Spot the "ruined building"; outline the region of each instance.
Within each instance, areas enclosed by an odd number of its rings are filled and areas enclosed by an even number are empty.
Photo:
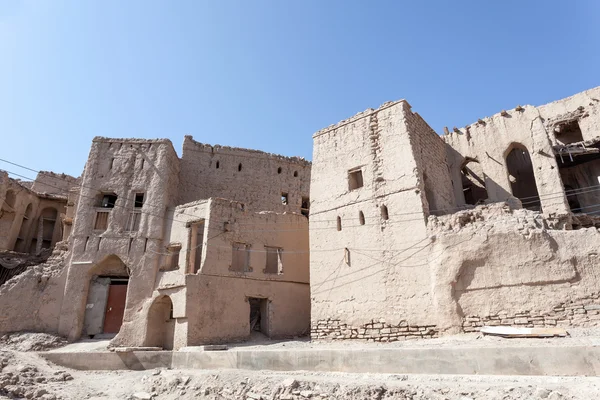
[[[315,133],[311,181],[311,305],[313,338],[389,341],[415,337],[432,337],[444,333],[470,331],[481,325],[551,326],[593,325],[600,321],[600,279],[598,267],[600,192],[600,87],[541,107],[525,106],[502,112],[461,129],[455,128],[439,137],[405,100],[383,104],[379,109],[372,109]]]
[[[53,254],[41,264],[15,270],[12,258],[4,261],[7,282],[0,282],[0,332],[28,330],[58,333],[72,339],[114,334],[113,345],[172,348],[247,339],[254,329],[274,338],[310,333],[315,339],[362,339],[385,341],[471,331],[483,325],[548,326],[586,326],[600,322],[600,276],[597,272],[600,239],[600,87],[541,107],[519,106],[438,136],[405,100],[387,103],[315,133],[313,162],[243,149],[204,145],[186,136],[181,157],[177,156],[170,141],[95,138],[81,179],[44,173],[31,185],[0,175],[0,249],[37,255],[54,246]]]
[[[258,151],[200,144],[186,135],[181,159],[177,156],[169,140],[147,140],[95,138],[76,194],[72,196],[72,228],[68,239],[69,253],[59,248],[47,262],[0,287],[0,306],[6,311],[0,321],[1,330],[40,330],[58,333],[72,339],[115,333],[114,345],[163,347],[167,349],[245,339],[255,329],[271,337],[285,337],[304,334],[309,330],[310,306],[309,292],[308,219],[310,163],[302,159],[273,155]],[[10,294],[34,291],[34,300],[25,305]],[[32,315],[25,321],[19,315]]]
[[[59,240],[68,237],[72,221],[66,217],[68,198],[68,188],[78,181],[74,178],[63,174],[59,175],[43,171],[39,173],[34,182],[25,182],[10,178],[6,172],[0,170],[0,285],[15,275],[19,274],[30,264],[44,258]],[[48,181],[53,182],[58,179],[60,186],[49,186]]]

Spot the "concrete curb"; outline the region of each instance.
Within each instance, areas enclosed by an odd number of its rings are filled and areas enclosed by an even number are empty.
[[[558,347],[511,347],[427,348],[329,349],[261,350],[206,352],[135,351],[126,353],[102,352],[69,353],[43,352],[38,354],[50,362],[66,367],[82,370],[113,370],[124,369],[141,370],[157,368],[232,369],[294,371],[298,370],[339,372],[370,373],[442,374],[527,375],[596,376],[600,374],[600,346],[580,346]]]

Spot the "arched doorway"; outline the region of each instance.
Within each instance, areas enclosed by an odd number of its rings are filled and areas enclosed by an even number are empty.
[[[476,160],[468,160],[461,169],[462,186],[463,190],[464,198],[466,204],[475,205],[487,199],[488,195],[485,184],[485,176],[481,165]]]
[[[82,334],[92,337],[98,334],[114,334],[118,333],[122,324],[126,302],[129,277],[127,267],[119,257],[111,255],[92,268],[90,272],[90,283],[88,292],[84,322],[84,326]]]
[[[520,144],[513,144],[510,149],[505,158],[510,181],[512,194],[521,200],[523,207],[534,211],[541,211],[541,205],[535,179],[534,171],[530,155],[526,147]]]
[[[174,340],[175,320],[173,317],[173,303],[169,296],[164,295],[155,299],[149,310],[146,339],[146,345],[150,347],[160,347],[166,350],[172,350],[174,345]]]

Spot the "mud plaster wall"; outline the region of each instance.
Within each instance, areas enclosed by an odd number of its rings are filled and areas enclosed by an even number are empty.
[[[384,104],[379,110],[369,110],[316,133],[314,139],[311,191],[312,202],[310,226],[311,261],[311,311],[313,324],[330,319],[357,329],[382,318],[390,326],[396,326],[404,321],[412,325],[432,325],[435,318],[431,312],[430,277],[427,265],[427,238],[417,165],[412,153],[405,115],[410,109],[405,101]],[[361,166],[365,186],[355,190],[348,190],[348,170]],[[381,212],[382,204],[388,208],[389,220],[384,220]],[[365,225],[359,223],[359,211],[364,213]],[[341,231],[337,230],[336,219],[341,217]]]
[[[557,143],[552,129],[556,123],[573,119],[577,119],[584,140],[590,140],[600,136],[600,86],[560,100],[538,107],[537,108],[547,127],[553,144]]]
[[[26,271],[8,281],[0,287],[0,329],[0,333],[22,331],[58,333],[58,323],[66,277],[66,258],[68,254],[65,247],[59,245],[47,262],[33,267],[29,267]]]
[[[308,197],[310,180],[310,162],[296,157],[284,157],[259,151],[219,146],[206,145],[193,140],[191,136],[185,136],[181,161],[180,183],[178,205],[212,197],[227,198],[245,203],[248,208],[259,211],[264,210],[300,213],[302,197]],[[282,192],[288,193],[288,205],[283,205],[281,199]]]
[[[145,315],[139,312],[152,296],[162,245],[165,210],[173,203],[173,190],[178,180],[178,160],[170,142],[166,140],[148,140],[95,138],[85,167],[72,235],[73,246],[65,293],[72,301],[63,304],[60,321],[60,333],[72,339],[79,337],[82,327],[89,283],[93,275],[106,274],[106,260],[115,255],[123,262],[130,278],[123,324],[121,330],[113,342],[120,345],[136,344],[145,334]],[[115,206],[110,212],[107,230],[102,232],[94,231],[94,221],[98,197],[102,192],[113,192],[119,195]],[[145,192],[145,197],[139,229],[135,232],[126,232],[126,226],[136,192]]]
[[[272,212],[253,212],[243,208],[241,203],[222,199],[208,199],[176,207],[172,212],[174,217],[168,230],[165,242],[181,244],[179,259],[179,270],[159,272],[157,291],[162,294],[177,288],[183,296],[172,296],[178,326],[175,329],[175,335],[180,337],[187,328],[187,345],[242,339],[249,335],[249,307],[246,297],[268,298],[270,302],[270,334],[275,337],[299,335],[307,332],[310,319],[308,233],[308,221],[306,217],[296,214],[279,214]],[[190,229],[185,222],[204,220],[204,243],[197,250],[202,250],[202,262],[198,274],[188,274],[191,254],[189,243]],[[249,244],[249,270],[242,273],[230,270],[234,242]],[[265,273],[266,255],[265,246],[282,248],[281,262],[282,274]]]
[[[485,182],[490,202],[505,201],[512,197],[511,186],[508,175],[505,157],[515,144],[520,144],[526,147],[530,155],[536,184],[541,201],[543,210],[546,216],[554,215],[558,216],[567,214],[568,207],[564,197],[558,196],[563,190],[562,184],[550,140],[536,107],[526,106],[523,111],[509,110],[505,116],[499,114],[483,119],[483,123],[476,123],[458,133],[454,132],[443,137],[450,147],[449,152],[453,174],[455,188],[462,187],[460,176],[460,167],[467,156],[479,162],[485,175]]]
[[[490,202],[507,200],[511,195],[511,187],[508,177],[505,158],[513,143],[520,143],[528,149],[533,166],[537,189],[541,198],[543,211],[546,216],[562,216],[568,211],[568,205],[565,198],[559,195],[563,192],[563,185],[552,147],[556,142],[552,128],[554,123],[567,119],[569,115],[576,114],[580,116],[579,123],[584,139],[591,139],[600,135],[600,115],[597,105],[600,98],[600,88],[595,88],[567,98],[538,107],[526,106],[522,111],[508,110],[503,116],[501,112],[491,117],[487,117],[457,132],[442,136],[448,145],[448,156],[455,189],[455,196],[460,201],[464,201],[461,192],[460,169],[467,156],[479,162],[485,174],[485,180]]]
[[[188,319],[188,345],[199,345],[205,343],[223,342],[246,339],[250,333],[250,306],[246,297],[269,298],[268,312],[270,335],[275,338],[300,335],[308,332],[310,321],[309,288],[307,284],[287,282],[279,282],[275,284],[266,280],[253,280],[240,278],[199,275],[187,275],[186,280],[188,295],[187,311]]]
[[[418,113],[406,112],[406,120],[407,128],[410,133],[412,151],[417,165],[419,178],[422,182],[422,196],[424,204],[424,208],[428,213],[437,215],[451,213],[456,211],[456,200],[453,191],[452,181],[447,160],[447,152],[445,143],[422,118]],[[403,157],[400,153],[397,157]]]
[[[32,185],[31,189],[37,193],[58,194],[66,197],[70,189],[79,185],[79,179],[73,177],[65,174],[59,174],[48,171],[40,171],[37,175],[35,180]]]
[[[473,323],[483,321],[491,325],[512,324],[547,326],[556,325],[557,320],[568,320],[568,316],[561,315],[555,310],[564,311],[565,306],[581,306],[581,314],[586,314],[582,302],[587,299],[588,306],[593,303],[592,297],[597,295],[600,278],[597,268],[600,233],[594,228],[569,231],[547,229],[547,225],[541,215],[527,210],[503,211],[497,207],[487,209],[483,206],[467,213],[478,216],[461,228],[456,229],[456,217],[454,231],[446,233],[437,232],[430,254],[430,266],[434,275],[433,287],[436,311],[440,317],[439,328],[454,331],[464,324],[468,327]],[[566,324],[585,325],[592,320],[581,317],[569,320]]]

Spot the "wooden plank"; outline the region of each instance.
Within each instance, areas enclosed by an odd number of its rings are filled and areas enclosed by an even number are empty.
[[[512,338],[531,338],[564,337],[569,335],[566,330],[562,328],[526,328],[520,327],[498,326],[485,326],[480,329],[483,334]]]

